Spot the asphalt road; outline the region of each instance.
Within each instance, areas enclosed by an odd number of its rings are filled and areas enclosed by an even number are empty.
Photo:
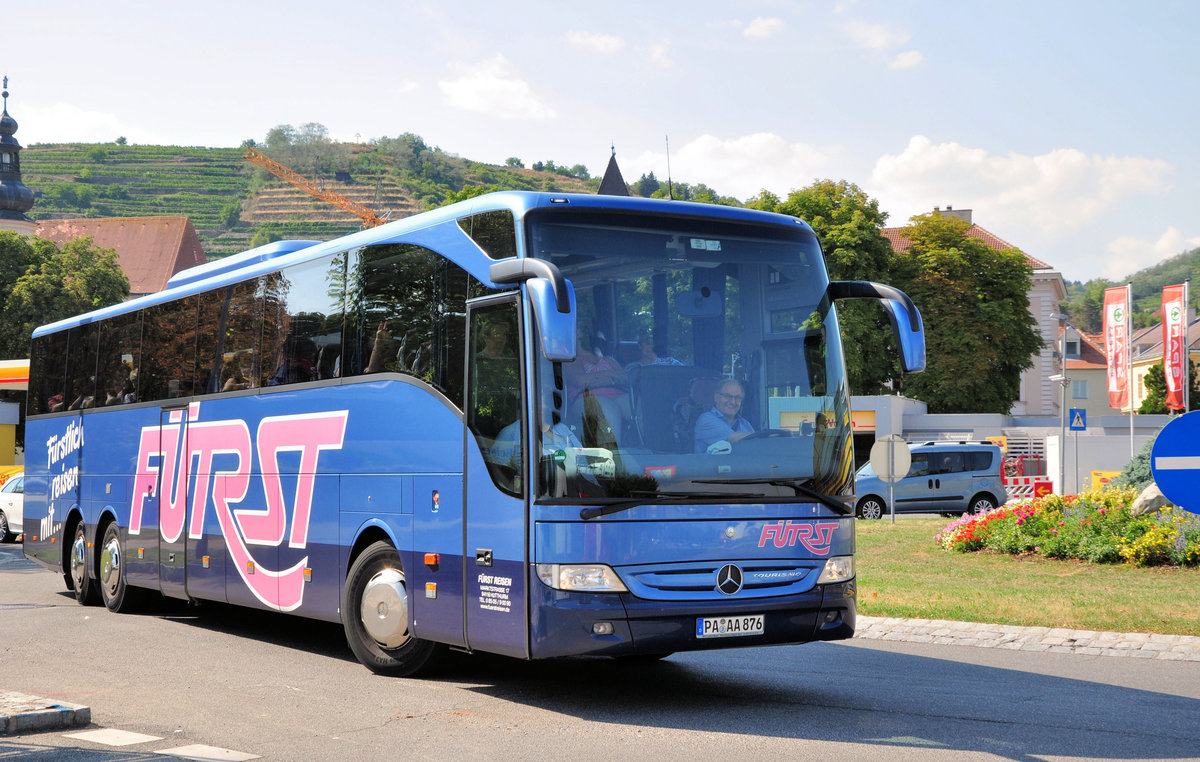
[[[338,626],[220,606],[191,607],[171,602],[143,615],[119,615],[77,605],[62,586],[61,577],[24,562],[16,545],[0,545],[0,691],[12,690],[90,706],[93,728],[132,730],[161,740],[116,748],[65,737],[69,730],[0,737],[0,758],[133,760],[162,759],[155,752],[188,744],[205,744],[270,759],[810,759],[1183,759],[1200,759],[1200,664],[873,641],[678,654],[662,662],[637,664],[590,658],[528,663],[496,657],[456,655],[437,679],[412,680],[375,677],[353,660]]]

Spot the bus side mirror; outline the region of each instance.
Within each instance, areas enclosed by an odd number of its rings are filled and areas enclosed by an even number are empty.
[[[569,280],[565,280],[565,288],[568,295],[570,310],[566,313],[559,312],[553,283],[540,277],[527,281],[527,288],[544,357],[551,362],[570,362],[576,359],[576,321],[575,296],[573,285]]]
[[[575,298],[573,286],[555,265],[547,261],[531,258],[512,258],[493,263],[489,269],[489,277],[496,284],[528,282],[527,288],[538,331],[541,338],[543,355],[551,362],[570,362],[576,358],[576,319]]]
[[[925,344],[922,321],[919,311],[907,294],[890,286],[866,281],[837,281],[829,283],[828,294],[832,300],[859,298],[870,298],[879,299],[885,308],[901,353],[902,370],[907,373],[922,372],[926,367]]]

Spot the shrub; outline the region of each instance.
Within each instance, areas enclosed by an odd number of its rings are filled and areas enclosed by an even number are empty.
[[[1179,509],[1166,509],[1156,514],[1133,516],[1128,509],[1138,494],[1133,487],[1111,487],[1064,498],[1053,495],[1026,502],[1010,504],[981,515],[964,516],[949,525],[935,537],[936,544],[949,551],[972,552],[986,549],[1007,554],[1036,554],[1059,559],[1074,558],[1096,563],[1126,563],[1139,566],[1162,565],[1200,566],[1200,517]]]

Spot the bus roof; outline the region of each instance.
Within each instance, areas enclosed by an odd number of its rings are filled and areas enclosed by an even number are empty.
[[[399,243],[415,232],[484,212],[508,210],[520,221],[531,209],[567,207],[580,210],[602,210],[682,217],[699,217],[752,224],[786,226],[812,234],[812,230],[804,221],[786,215],[721,205],[634,197],[517,191],[502,191],[482,195],[328,241],[280,241],[181,271],[170,278],[165,290],[38,327],[32,334],[37,337],[204,292],[315,259],[325,255],[373,244]],[[478,267],[470,268],[478,277],[493,261],[480,250]]]

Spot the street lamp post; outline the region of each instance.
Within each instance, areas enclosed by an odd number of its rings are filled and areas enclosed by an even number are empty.
[[[1065,450],[1067,418],[1067,386],[1069,382],[1066,372],[1066,365],[1065,344],[1067,315],[1059,313],[1052,313],[1048,317],[1059,321],[1060,332],[1059,343],[1060,373],[1049,377],[1052,382],[1057,382],[1060,386],[1060,416],[1059,467],[1060,494],[1065,495]]]

